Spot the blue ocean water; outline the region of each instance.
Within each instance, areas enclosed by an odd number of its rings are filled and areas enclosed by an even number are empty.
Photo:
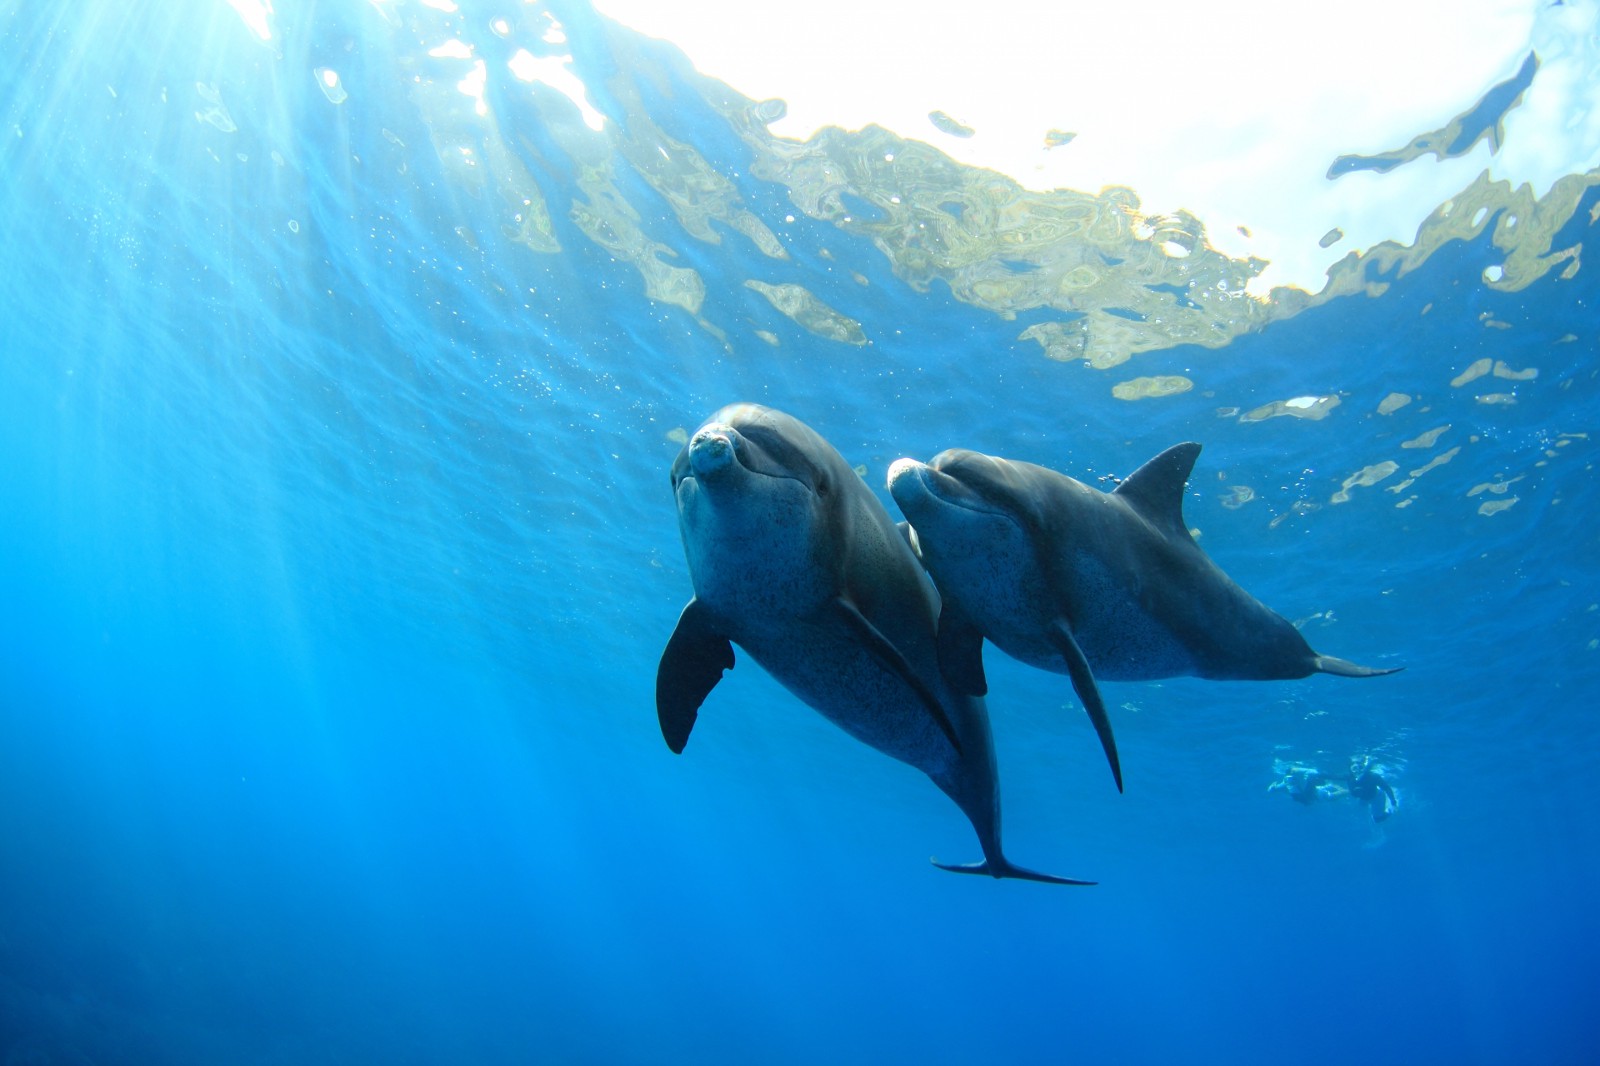
[[[1016,242],[935,164],[891,188],[863,161],[882,146],[843,136],[834,174],[751,125],[757,106],[698,76],[671,45],[634,36],[575,1],[541,6],[283,3],[264,42],[229,5],[0,5],[0,237],[0,952],[0,1063],[1275,1061],[1333,1055],[1369,1063],[1594,1061],[1600,840],[1591,811],[1600,687],[1600,496],[1594,491],[1600,284],[1578,255],[1600,206],[1592,171],[1561,210],[1538,213],[1547,263],[1511,287],[1484,273],[1508,259],[1505,205],[1411,259],[1361,261],[1357,289],[1243,324],[1215,315],[1217,341],[1150,342],[1203,308],[1153,273],[1090,308],[994,287],[1073,267],[1138,267],[1142,237],[1080,255],[1085,230]],[[1009,854],[1020,863],[1101,883],[1071,888],[945,875],[926,863],[979,857],[969,824],[922,775],[850,740],[744,660],[714,692],[683,756],[663,746],[653,709],[654,666],[690,589],[666,474],[686,429],[734,399],[768,403],[805,419],[879,487],[890,461],[959,445],[1042,463],[1102,486],[1181,439],[1203,443],[1185,514],[1214,560],[1328,653],[1405,672],[1369,681],[1107,683],[1128,789],[1118,796],[1067,680],[988,655]],[[1299,805],[1269,786],[1293,763],[1338,773],[1363,754],[1384,765],[1402,803],[1382,824],[1349,799]],[[921,196],[964,228],[978,272],[926,276],[896,235],[894,193]],[[1105,312],[1144,332],[1125,366],[1046,358],[1030,327],[1105,329]],[[518,51],[565,56],[607,125],[597,132],[568,98],[505,72]],[[470,93],[470,60],[433,53],[444,39],[469,41],[489,73]],[[1166,393],[1126,400],[1112,387],[1139,377],[1167,379]]]

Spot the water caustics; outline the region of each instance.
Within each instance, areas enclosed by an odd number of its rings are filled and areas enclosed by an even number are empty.
[[[782,344],[778,332],[724,304],[710,308],[699,260],[720,245],[719,262],[747,273],[743,285],[809,335],[860,348],[875,341],[861,323],[810,289],[789,248],[830,260],[826,234],[869,243],[914,291],[943,287],[957,300],[1018,323],[1016,337],[1049,359],[1107,373],[1104,387],[1117,400],[1147,402],[1207,388],[1195,370],[1139,372],[1140,356],[1187,344],[1218,350],[1240,336],[1339,298],[1377,295],[1447,245],[1485,241],[1484,284],[1511,292],[1549,274],[1571,280],[1583,264],[1571,224],[1587,189],[1600,182],[1600,115],[1582,90],[1600,71],[1596,4],[1510,5],[1525,36],[1506,77],[1483,72],[1484,89],[1398,148],[1342,152],[1322,162],[1303,208],[1314,213],[1320,188],[1341,189],[1413,227],[1413,235],[1356,243],[1372,220],[1334,217],[1309,223],[1322,238],[1302,243],[1329,264],[1323,277],[1286,276],[1289,264],[1227,250],[1255,235],[1248,222],[1219,228],[1182,206],[1152,213],[1135,186],[1035,189],[1004,173],[955,158],[984,133],[924,99],[919,131],[823,126],[802,139],[780,134],[790,109],[783,99],[755,99],[680,62],[663,66],[661,46],[577,4],[525,4],[466,13],[448,0],[374,3],[370,32],[388,32],[410,74],[409,95],[445,174],[464,196],[488,195],[505,239],[536,256],[561,256],[564,242],[579,238],[638,271],[648,298],[734,351],[747,343]],[[1455,442],[1447,456],[1415,465],[1387,455],[1349,474],[1331,504],[1385,480],[1402,507],[1415,480],[1458,454]],[[1318,422],[1346,400],[1331,390],[1217,412],[1249,424],[1281,417]],[[1440,389],[1480,404],[1508,404],[1538,376],[1535,366],[1495,373],[1502,387],[1487,391],[1456,378]],[[1051,156],[1093,149],[1094,133],[1038,128],[1037,151]],[[743,176],[724,172],[742,156],[751,177],[783,191],[786,204],[753,203]],[[232,122],[217,91],[202,86],[198,115],[222,130]],[[1305,175],[1264,170],[1253,178],[1261,191],[1301,188]],[[320,66],[309,72],[332,103],[345,102],[336,72]],[[1416,197],[1465,174],[1442,203]],[[245,18],[258,35],[273,19],[269,8]],[[1376,409],[1385,418],[1402,411],[1404,398]],[[607,3],[624,17],[645,18],[626,4]],[[1421,404],[1397,417],[1423,417]],[[1553,448],[1572,438],[1557,430]]]
[[[1380,175],[1428,160],[1465,160],[1479,172],[1441,203],[1398,207],[1413,213],[1414,239],[1373,242],[1337,258],[1327,277],[1295,276],[1263,289],[1275,260],[1228,254],[1224,231],[1183,207],[1153,213],[1143,207],[1138,184],[1040,191],[1007,174],[966,163],[922,137],[950,146],[975,132],[941,110],[926,111],[923,130],[823,127],[802,141],[775,133],[789,112],[784,100],[749,100],[733,86],[680,69],[664,93],[649,42],[580,8],[567,12],[607,48],[573,46],[559,4],[522,4],[485,20],[445,0],[407,4],[385,0],[372,6],[397,36],[396,48],[414,41],[412,95],[458,179],[492,183],[504,197],[511,227],[534,251],[557,252],[538,171],[542,153],[556,151],[585,163],[574,202],[559,206],[588,238],[636,265],[654,298],[697,314],[703,286],[676,248],[646,234],[629,182],[640,179],[672,207],[683,234],[714,245],[722,240],[712,222],[741,235],[773,261],[787,258],[783,243],[725,175],[690,144],[667,133],[688,89],[719,115],[751,153],[751,175],[786,187],[792,206],[805,216],[869,238],[908,283],[920,287],[942,280],[959,299],[1005,316],[1047,307],[1060,317],[1027,333],[1049,357],[1110,368],[1141,352],[1190,342],[1220,347],[1240,333],[1349,292],[1381,292],[1382,277],[1416,268],[1448,240],[1470,240],[1488,230],[1504,258],[1485,279],[1495,288],[1517,289],[1553,270],[1576,271],[1578,248],[1551,248],[1550,238],[1569,219],[1600,160],[1600,124],[1581,88],[1600,65],[1595,4],[1539,5],[1514,76],[1495,83],[1457,115],[1398,150],[1344,153],[1324,164],[1323,183]],[[496,117],[492,102],[521,89],[542,121],[538,132]],[[1040,129],[1041,152],[1083,148],[1082,136]],[[237,2],[256,33],[271,25],[272,11]],[[343,100],[335,71],[319,66],[313,73],[334,102]],[[1347,245],[1355,227],[1334,224],[1317,244]],[[1296,175],[1261,173],[1261,189],[1298,180]],[[208,121],[230,121],[213,95]],[[585,52],[617,57],[590,70]],[[614,1],[601,6],[635,16],[631,6]]]
[[[1167,157],[1195,189],[1176,200],[1148,170],[1090,191],[1056,183],[1113,139],[1091,103],[1122,116],[1156,69],[1103,99],[1009,100],[1015,111],[1054,116],[1029,128],[1030,158],[1051,161],[1010,174],[972,161],[995,149],[982,101],[919,95],[897,124],[804,128],[821,114],[810,102],[753,97],[692,67],[682,53],[572,2],[458,5],[449,0],[381,0],[340,11],[346,47],[311,52],[301,35],[281,32],[305,12],[238,0],[220,13],[235,62],[159,88],[161,101],[189,126],[197,179],[284,192],[280,238],[303,238],[340,204],[316,205],[286,130],[297,115],[288,103],[263,104],[255,81],[301,91],[310,109],[334,109],[353,144],[349,160],[324,161],[335,175],[385,168],[441,215],[465,262],[485,263],[478,288],[547,320],[558,313],[542,279],[582,273],[584,254],[627,264],[638,275],[655,320],[733,353],[823,342],[870,359],[881,327],[817,284],[818,268],[865,291],[884,270],[913,292],[943,294],[1010,324],[1018,347],[1058,366],[1062,388],[1146,406],[1215,395],[1219,418],[1281,427],[1369,413],[1388,420],[1403,449],[1384,444],[1337,478],[1315,507],[1383,490],[1395,506],[1409,507],[1422,480],[1448,463],[1471,465],[1474,419],[1553,384],[1529,361],[1421,367],[1432,379],[1383,397],[1357,398],[1333,382],[1231,404],[1206,376],[1235,358],[1231,341],[1340,299],[1378,298],[1445,248],[1472,247],[1488,291],[1515,292],[1544,277],[1577,278],[1600,164],[1600,114],[1586,89],[1600,77],[1600,3],[1486,5],[1483,30],[1506,38],[1472,56],[1492,65],[1429,95],[1432,117],[1402,112],[1409,129],[1382,128],[1284,171],[1263,164],[1244,193],[1260,196],[1264,223],[1211,205],[1196,146],[1176,143]],[[1466,504],[1486,518],[1517,502],[1519,471],[1484,467]],[[47,152],[62,132],[33,128],[21,103],[12,109],[7,152]],[[560,366],[505,365],[495,383],[548,394]],[[413,297],[436,300],[443,249],[422,253]],[[1587,429],[1551,424],[1536,463],[1555,462]],[[389,262],[406,235],[394,212],[380,209],[373,238]],[[1260,101],[1238,94],[1178,119],[1202,124]],[[1351,202],[1370,206],[1408,235],[1376,239],[1373,219],[1341,214]],[[658,19],[613,0],[600,6],[655,32]],[[1354,108],[1364,89],[1382,95],[1380,76],[1339,86]],[[1238,72],[1222,65],[1189,75],[1232,89]],[[1162,358],[1189,345],[1219,354],[1215,360]],[[1249,486],[1228,486],[1229,507],[1260,499]],[[699,58],[689,12],[678,12],[691,58]],[[1276,214],[1285,197],[1303,208],[1290,227]],[[745,47],[780,67],[784,49]],[[796,87],[822,94],[833,74]],[[959,96],[963,71],[950,70],[950,96]],[[796,25],[796,53],[816,26]],[[1485,312],[1485,332],[1513,327]],[[1239,195],[1237,170],[1218,183]],[[1420,64],[1428,48],[1400,56]],[[1140,125],[1128,137],[1160,137]]]

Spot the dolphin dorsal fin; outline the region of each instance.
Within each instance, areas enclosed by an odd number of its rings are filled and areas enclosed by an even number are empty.
[[[1189,537],[1182,513],[1182,505],[1185,486],[1202,447],[1196,442],[1185,442],[1168,448],[1144,464],[1125,479],[1114,491],[1147,520],[1167,533]]]

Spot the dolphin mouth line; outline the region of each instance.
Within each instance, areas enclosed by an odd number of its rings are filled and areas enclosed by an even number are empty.
[[[754,468],[745,463],[741,459],[740,464],[745,470],[753,474],[776,480],[788,480],[796,482],[810,490],[811,484],[800,476],[788,473],[780,473]]]
[[[1006,510],[990,504],[981,498],[975,495],[971,498],[959,498],[939,497],[941,502],[970,511],[1005,518],[1015,523],[1015,517]]]
[[[747,472],[754,475],[765,477],[775,480],[789,480],[797,482],[804,486],[809,487],[808,483],[796,475],[775,473],[750,467],[741,462],[739,465]],[[677,482],[681,485],[685,482],[694,482],[698,485],[699,476],[692,471],[682,475]]]
[[[750,464],[741,451],[736,451],[735,456],[737,462],[745,471],[751,474],[775,480],[789,480],[800,484],[810,491],[811,485],[806,479],[791,473],[759,468]]]

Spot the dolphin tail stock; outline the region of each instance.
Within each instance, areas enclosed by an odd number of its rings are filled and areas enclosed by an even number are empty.
[[[1073,879],[1044,873],[1017,866],[1002,858],[996,860],[984,860],[973,863],[959,864],[946,864],[930,858],[931,863],[940,869],[960,874],[984,874],[999,879],[1007,878],[1053,884],[1080,886],[1094,886],[1099,882]]]
[[[1380,668],[1365,667],[1340,658],[1318,654],[1314,660],[1314,671],[1342,677],[1372,677],[1388,675],[1400,671],[1404,667]]]

